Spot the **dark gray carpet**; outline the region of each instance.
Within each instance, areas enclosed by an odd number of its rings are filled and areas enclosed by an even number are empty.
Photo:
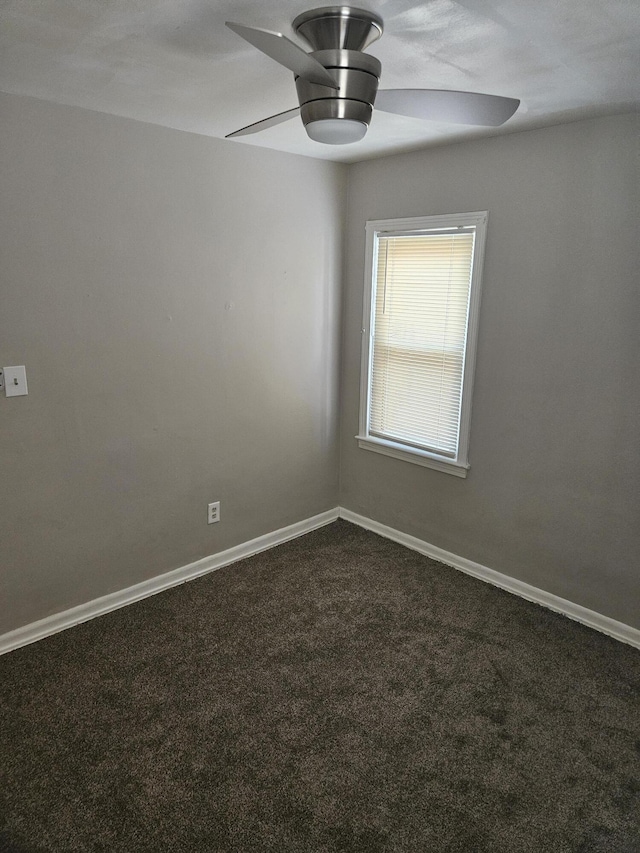
[[[243,851],[407,851],[503,853],[629,853],[640,850],[640,652],[342,521],[275,549],[0,658],[0,851],[18,853],[54,851]]]

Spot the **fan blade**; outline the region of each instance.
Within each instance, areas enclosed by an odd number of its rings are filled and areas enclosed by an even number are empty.
[[[300,108],[298,107],[276,114],[242,128],[225,136],[225,138],[229,138],[256,133],[277,125],[299,114]]]
[[[226,26],[262,52],[300,77],[307,81],[339,90],[339,86],[332,76],[318,61],[289,39],[280,33],[248,27],[230,22],[226,22]]]
[[[387,112],[428,120],[454,123],[495,127],[503,124],[514,114],[520,104],[519,100],[505,97],[460,91],[421,89],[392,89],[378,91],[374,108]]]

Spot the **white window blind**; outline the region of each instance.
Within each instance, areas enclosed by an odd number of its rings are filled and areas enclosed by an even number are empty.
[[[475,229],[457,229],[449,232],[378,237],[370,406],[370,433],[384,438],[395,439],[452,457],[457,453],[466,336]]]
[[[486,210],[473,213],[368,222],[363,327],[359,447],[463,477],[467,476],[470,417],[482,267],[487,217]]]

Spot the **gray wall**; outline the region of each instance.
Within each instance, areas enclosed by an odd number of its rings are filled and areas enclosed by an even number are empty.
[[[588,121],[361,163],[350,169],[344,327],[341,464],[341,505],[354,511],[636,627],[640,627],[640,457],[638,441],[640,418],[640,297],[638,239],[637,115]],[[365,220],[483,210],[489,215],[470,448],[471,470],[466,480],[359,449],[356,444]]]
[[[337,414],[341,244],[343,225],[345,167],[165,129],[86,111],[2,94],[0,98],[0,365],[26,364],[30,396],[0,400],[0,633],[135,583],[336,506],[338,498]],[[222,522],[206,525],[207,502],[222,500]]]

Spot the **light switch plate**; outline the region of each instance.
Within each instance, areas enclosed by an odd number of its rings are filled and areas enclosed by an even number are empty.
[[[27,395],[28,392],[25,366],[10,366],[3,368],[4,377],[5,393],[7,397]]]

